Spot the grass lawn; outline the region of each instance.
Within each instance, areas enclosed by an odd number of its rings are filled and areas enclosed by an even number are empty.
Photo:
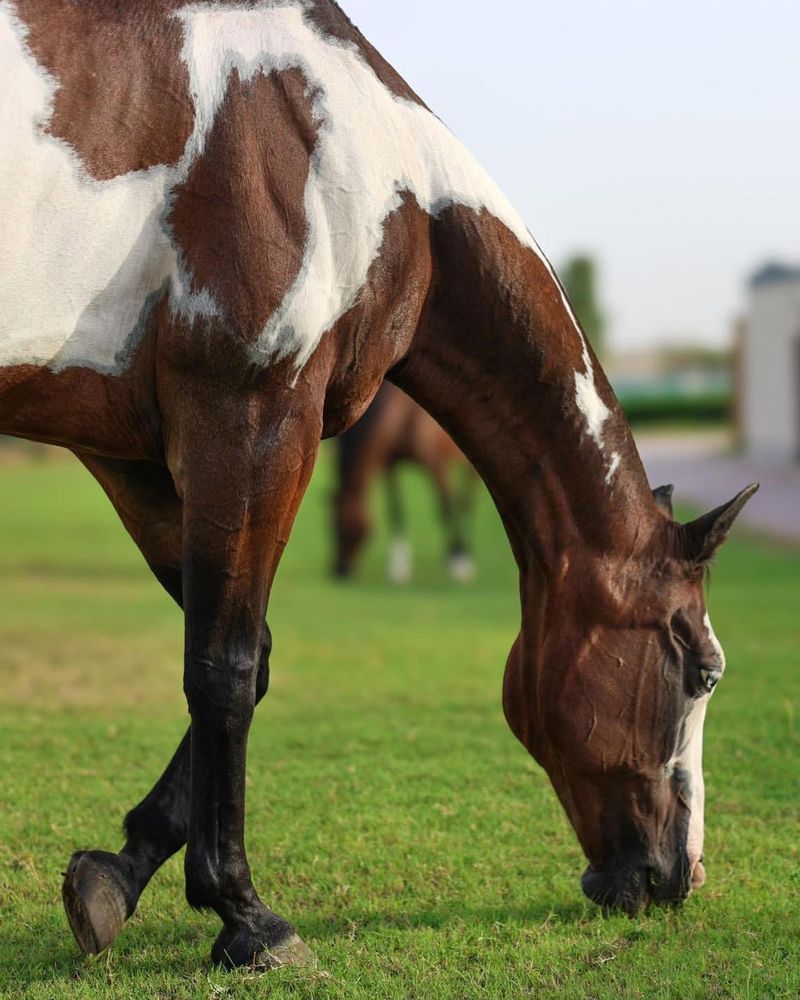
[[[111,953],[88,961],[77,953],[60,904],[60,873],[75,848],[119,848],[121,817],[144,795],[171,754],[187,721],[181,689],[181,624],[178,612],[151,579],[98,487],[71,461],[0,465],[0,996],[18,998],[370,998],[498,997],[628,998],[797,997],[800,993],[799,734],[800,554],[739,537],[719,557],[709,600],[716,628],[728,652],[729,672],[713,702],[706,731],[708,885],[678,911],[653,911],[638,919],[604,918],[580,893],[581,852],[546,778],[508,732],[500,707],[501,672],[519,620],[516,574],[499,524],[485,497],[476,522],[479,580],[466,588],[449,583],[440,564],[441,545],[426,484],[409,476],[419,570],[413,586],[395,590],[381,577],[385,539],[377,538],[355,586],[334,586],[324,576],[328,559],[325,461],[310,491],[280,572],[269,616],[275,639],[272,691],[255,718],[249,765],[248,846],[256,883],[276,910],[293,920],[320,960],[317,971],[280,970],[265,977],[216,971],[208,964],[218,918],[189,911],[183,896],[182,858],[173,858],[157,876]]]

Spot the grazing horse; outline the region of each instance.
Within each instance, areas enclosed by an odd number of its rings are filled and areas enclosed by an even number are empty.
[[[387,573],[394,583],[407,583],[412,574],[412,552],[407,532],[405,513],[396,472],[398,463],[405,461],[415,463],[427,472],[436,490],[446,542],[447,567],[453,579],[464,583],[473,579],[475,570],[464,533],[464,523],[473,506],[475,477],[463,454],[432,417],[408,396],[390,383],[384,382],[373,401],[357,424],[338,438],[337,487],[332,501],[335,539],[334,575],[341,578],[352,577],[357,556],[371,531],[368,503],[369,486],[381,472],[385,480],[391,540]],[[451,469],[460,466],[464,476],[460,490],[455,491],[451,482]]]
[[[520,218],[486,173],[330,0],[0,0],[0,198],[0,432],[70,447],[98,480],[159,581],[182,608],[185,622],[184,685],[191,727],[156,786],[125,818],[126,842],[118,854],[90,850],[72,856],[62,889],[67,914],[81,949],[98,953],[114,940],[158,866],[185,845],[186,898],[193,907],[214,909],[223,923],[211,955],[225,965],[302,963],[309,953],[291,924],[264,905],[253,884],[244,848],[246,746],[253,711],[268,687],[270,634],[265,622],[269,593],[322,438],[340,433],[359,419],[387,374],[448,431],[485,480],[502,517],[520,571],[521,629],[507,660],[503,703],[510,727],[547,772],[589,861],[582,887],[597,903],[634,912],[649,901],[680,902],[703,878],[702,733],[708,698],[726,666],[704,604],[703,573],[754,488],[688,525],[672,520],[667,489],[652,494],[625,419],[551,268]]]

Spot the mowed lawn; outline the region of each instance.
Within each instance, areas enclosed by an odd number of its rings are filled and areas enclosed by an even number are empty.
[[[319,957],[316,971],[280,970],[265,977],[217,971],[208,964],[218,918],[190,911],[183,897],[182,859],[176,856],[159,873],[111,953],[89,961],[78,954],[60,905],[60,874],[75,848],[118,849],[122,816],[144,795],[173,751],[187,720],[181,689],[181,618],[152,580],[98,487],[71,459],[0,466],[0,996],[9,997],[233,998],[642,997],[797,997],[800,993],[799,722],[800,554],[740,537],[723,550],[714,573],[709,606],[727,652],[730,670],[713,701],[706,730],[708,885],[677,911],[652,911],[639,919],[605,918],[579,892],[583,857],[546,778],[509,733],[499,705],[503,667],[519,621],[516,575],[497,517],[484,497],[476,522],[479,578],[468,588],[450,584],[440,564],[441,542],[426,482],[410,474],[405,481],[414,516],[418,571],[414,585],[397,590],[382,579],[385,539],[379,535],[357,583],[343,588],[325,578],[329,556],[326,463],[323,458],[280,571],[269,615],[275,639],[271,692],[257,714],[250,743],[247,839],[254,876],[267,902],[292,920]]]

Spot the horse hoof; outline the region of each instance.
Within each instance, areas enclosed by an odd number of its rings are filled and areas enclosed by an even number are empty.
[[[225,927],[220,933],[212,950],[212,961],[229,969],[247,967],[261,971],[267,971],[285,966],[312,967],[317,963],[312,952],[297,934],[293,934],[284,941],[275,946],[267,947],[247,930],[241,929],[229,929]]]
[[[117,855],[98,851],[74,853],[65,874],[62,889],[62,897],[67,917],[77,944],[84,954],[99,954],[110,946],[135,908],[126,870]]]

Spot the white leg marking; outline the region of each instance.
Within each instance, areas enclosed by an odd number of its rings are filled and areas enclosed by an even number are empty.
[[[390,581],[397,584],[404,584],[410,582],[413,571],[413,559],[410,543],[404,538],[395,538],[391,543],[387,570],[387,574]]]
[[[470,555],[462,552],[451,555],[448,559],[448,567],[451,577],[457,582],[464,584],[470,583],[475,579],[476,573],[476,567],[474,561]]]

